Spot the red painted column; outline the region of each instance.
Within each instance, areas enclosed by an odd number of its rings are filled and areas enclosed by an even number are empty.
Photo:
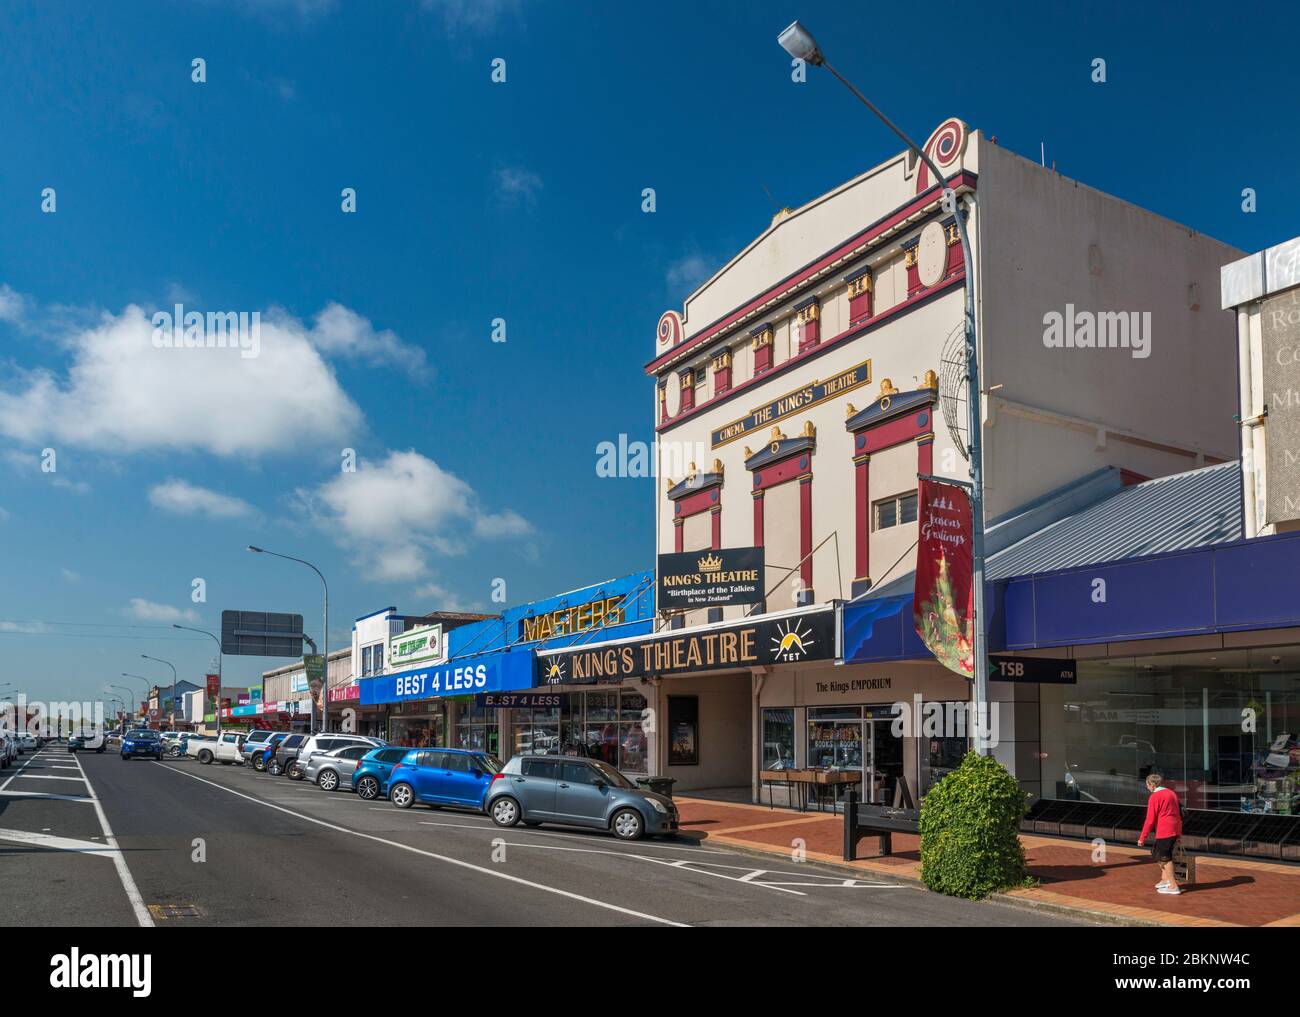
[[[813,591],[813,565],[811,554],[813,546],[812,499],[812,473],[799,477],[800,491],[800,539],[801,575],[805,591]]]
[[[916,440],[918,457],[917,469],[919,474],[933,474],[933,450],[934,434],[919,435]]]
[[[760,489],[752,492],[753,500],[753,538],[754,546],[759,547],[764,545],[764,491]]]
[[[679,553],[684,550],[684,520],[680,519],[674,519],[674,543],[675,551]]]
[[[854,458],[855,472],[855,534],[856,546],[855,577],[854,582],[870,581],[870,497],[869,472],[870,454],[863,454]]]
[[[710,509],[711,517],[711,549],[716,550],[721,547],[721,510],[720,506],[715,506]]]

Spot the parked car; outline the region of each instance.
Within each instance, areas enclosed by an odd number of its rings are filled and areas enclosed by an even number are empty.
[[[330,733],[323,733],[309,736],[299,749],[296,758],[297,765],[285,774],[292,779],[303,779],[306,766],[314,755],[352,746],[364,746],[367,750],[384,746],[386,742],[382,739],[354,735]]]
[[[251,762],[255,753],[264,750],[271,737],[275,732],[270,729],[255,729],[248,732],[244,737],[243,750],[244,760],[246,764]]]
[[[267,772],[276,776],[282,775],[294,769],[299,750],[302,746],[311,736],[306,734],[296,733],[289,735],[278,744],[272,757],[267,764]]]
[[[85,735],[70,735],[67,740],[67,748],[69,753],[74,753],[84,746]]]
[[[19,749],[20,753],[25,752],[33,752],[39,750],[39,745],[35,735],[28,731],[21,731],[16,734]]]
[[[323,752],[314,753],[305,764],[300,763],[306,780],[316,784],[323,790],[332,792],[342,787],[349,790],[352,786],[352,777],[361,761],[372,749],[367,746],[354,745]]]
[[[196,732],[182,734],[178,742],[178,756],[185,756],[196,757],[198,748],[205,742],[215,742],[214,736]]]
[[[390,775],[389,800],[399,808],[409,808],[418,801],[436,807],[444,805],[464,806],[482,811],[486,794],[494,776],[502,771],[501,762],[488,753],[472,750],[450,749],[413,749],[408,751]]]
[[[274,732],[270,738],[259,746],[251,755],[250,760],[253,767],[258,773],[266,771],[279,745],[290,735],[286,732]]]
[[[19,756],[16,738],[8,732],[0,732],[0,769],[8,768]]]
[[[372,800],[388,795],[390,776],[396,765],[400,763],[410,750],[407,746],[388,746],[383,748],[372,750],[364,756],[352,776],[352,784],[359,797],[365,800]]]
[[[127,732],[121,743],[120,755],[122,760],[126,761],[136,757],[150,757],[161,762],[163,755],[163,742],[159,732],[147,729],[138,729]]]
[[[513,757],[491,783],[484,808],[498,826],[511,827],[522,821],[531,827],[546,822],[608,830],[620,839],[635,840],[647,835],[674,835],[678,828],[678,812],[670,798],[639,788],[613,767],[599,760],[551,756],[522,755]]]
[[[215,761],[219,762],[223,765],[243,764],[243,757],[241,752],[243,733],[234,731],[223,731],[220,737],[213,740],[200,742],[197,750],[191,748],[188,753],[194,755],[200,763],[207,765]]]

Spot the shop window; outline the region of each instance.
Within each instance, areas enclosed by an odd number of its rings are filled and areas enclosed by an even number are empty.
[[[808,766],[816,768],[861,769],[863,765],[863,729],[861,707],[838,708],[809,708],[808,713]]]
[[[499,733],[496,721],[496,713],[495,709],[468,703],[460,706],[457,716],[454,731],[454,746],[462,749],[486,752],[495,755],[499,753]]]
[[[915,492],[892,497],[877,502],[873,504],[874,529],[879,530],[913,522],[917,520],[917,496]]]
[[[762,769],[789,769],[795,767],[795,745],[794,712],[791,708],[762,709],[762,732],[763,738]]]

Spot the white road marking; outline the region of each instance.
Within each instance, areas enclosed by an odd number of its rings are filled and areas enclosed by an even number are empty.
[[[374,835],[351,829],[262,800],[207,779],[163,764],[155,764],[249,801],[335,831],[386,845],[485,875],[553,894],[625,915],[674,927],[690,927],[684,923],[623,907],[618,905],[481,866],[459,859],[429,851]]]
[[[92,803],[92,798],[87,795],[73,795],[50,792],[26,791],[0,790],[0,797],[32,797],[44,799],[74,801],[88,803]]]
[[[0,829],[0,841],[10,841],[29,844],[54,850],[70,851],[97,855],[101,857],[109,857],[113,849],[103,843],[85,840],[81,840],[19,830]]]
[[[28,780],[55,780],[78,781],[84,781],[84,777],[45,775],[23,775],[23,779]]]
[[[122,852],[108,822],[106,815],[89,779],[82,769],[82,775],[99,820],[106,844],[114,850],[112,858],[125,892],[135,914],[137,921],[141,927],[154,927],[154,922],[131,875]],[[77,764],[80,770],[81,765],[78,759]]]

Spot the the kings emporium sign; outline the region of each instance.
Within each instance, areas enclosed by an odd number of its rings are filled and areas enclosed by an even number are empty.
[[[710,671],[746,669],[750,667],[828,659],[834,657],[836,636],[835,611],[830,608],[768,618],[750,623],[741,622],[705,627],[673,636],[666,636],[581,648],[538,653],[538,683],[544,685],[620,682],[624,679]]]

